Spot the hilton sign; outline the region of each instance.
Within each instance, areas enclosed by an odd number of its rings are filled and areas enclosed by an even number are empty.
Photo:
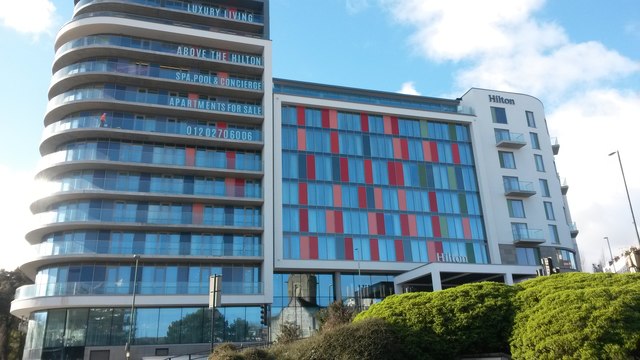
[[[513,99],[508,98],[504,98],[500,96],[494,95],[488,95],[489,97],[489,102],[496,103],[498,103],[510,105],[515,105],[515,100]]]
[[[436,262],[458,263],[468,263],[468,259],[466,256],[462,256],[452,255],[448,253],[436,253]]]

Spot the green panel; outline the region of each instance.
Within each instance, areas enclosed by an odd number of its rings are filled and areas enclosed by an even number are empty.
[[[466,243],[465,246],[466,244],[467,255],[469,263],[476,263],[474,248],[473,243]]]
[[[441,235],[443,238],[447,238],[449,237],[448,228],[448,223],[446,218],[442,216],[440,216],[439,219],[441,231]]]
[[[449,167],[447,168],[449,184],[449,189],[457,189],[457,181],[454,167]]]
[[[461,214],[468,214],[468,210],[467,206],[466,195],[461,193],[462,194],[458,194],[459,202],[459,203]]]
[[[423,120],[421,121],[420,122],[420,132],[422,137],[424,138],[428,138],[428,122]]]
[[[454,141],[457,140],[456,125],[454,124],[450,124],[448,125],[449,135],[449,139]]]
[[[418,165],[418,169],[419,181],[420,187],[427,188],[428,184],[427,179],[426,165],[423,163],[419,163]]]

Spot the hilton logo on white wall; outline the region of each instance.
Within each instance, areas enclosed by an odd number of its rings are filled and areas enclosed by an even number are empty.
[[[504,98],[500,96],[494,95],[488,95],[489,97],[489,102],[496,103],[498,103],[510,105],[515,105],[515,101],[514,99]]]
[[[436,262],[458,263],[468,263],[468,258],[465,256],[455,256],[448,253],[436,253]]]

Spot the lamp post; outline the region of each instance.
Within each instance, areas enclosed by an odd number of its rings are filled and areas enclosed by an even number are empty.
[[[604,237],[604,239],[606,239],[608,245],[609,253],[610,251],[611,262],[613,267],[614,273],[618,273],[617,272],[615,265],[615,262],[612,253],[608,237]]]
[[[617,154],[622,175],[626,193],[631,213],[635,231],[638,243],[640,246],[640,234],[638,231],[638,229],[631,201],[624,171],[620,155],[619,150],[617,150],[607,155],[611,156],[615,154]]]
[[[130,348],[133,328],[135,323],[135,305],[137,282],[137,277],[140,255],[134,254],[133,258],[135,259],[134,275],[132,295],[132,299],[130,320],[128,338],[127,342],[125,346],[125,356],[127,360],[129,360],[131,356]]]
[[[357,257],[357,263],[358,273],[357,284],[358,294],[357,298],[358,304],[358,311],[362,310],[361,309],[362,296],[361,293],[361,274],[360,257],[360,253],[359,248],[355,248],[354,250],[356,251]]]

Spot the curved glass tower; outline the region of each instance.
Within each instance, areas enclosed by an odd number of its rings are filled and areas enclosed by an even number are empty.
[[[21,268],[35,279],[35,284],[19,289],[11,313],[30,320],[24,359],[124,358],[125,343],[130,341],[132,358],[209,350],[209,341],[259,341],[265,336],[260,321],[260,304],[268,302],[272,268],[271,262],[272,226],[272,194],[264,184],[272,183],[271,133],[271,52],[268,37],[268,1],[92,0],[76,1],[73,19],[61,29],[56,40],[54,60],[38,178],[47,184],[47,192],[31,205],[37,220],[26,239],[37,249],[38,256]],[[216,309],[214,337],[210,331],[209,277],[221,275],[223,307]]]

